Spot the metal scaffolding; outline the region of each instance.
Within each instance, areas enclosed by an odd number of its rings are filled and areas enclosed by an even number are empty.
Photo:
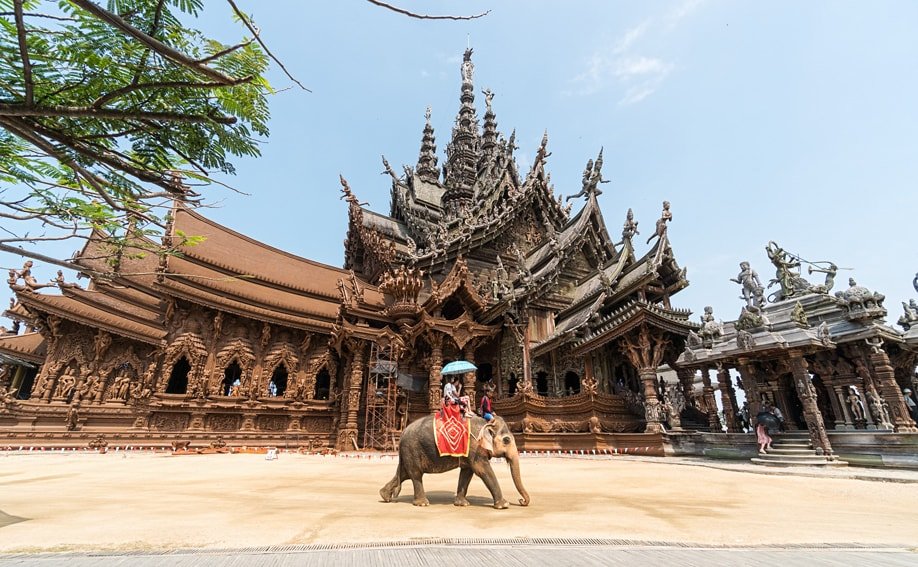
[[[371,346],[370,357],[364,390],[365,400],[365,422],[363,442],[363,448],[374,448],[383,450],[396,448],[397,444],[396,438],[398,433],[396,408],[398,399],[398,388],[397,379],[398,361],[393,357],[390,349],[380,347],[374,342]]]

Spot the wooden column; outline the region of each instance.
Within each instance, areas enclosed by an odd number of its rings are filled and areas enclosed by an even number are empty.
[[[362,383],[365,366],[365,357],[366,343],[358,339],[348,341],[348,347],[352,354],[352,359],[350,367],[350,371],[346,377],[345,389],[342,393],[341,402],[343,407],[342,412],[344,419],[344,426],[339,429],[336,446],[338,450],[355,450],[358,434],[357,421]]]
[[[918,428],[910,415],[902,393],[895,380],[895,374],[886,352],[880,348],[875,347],[873,352],[868,356],[873,368],[875,381],[878,387],[880,396],[886,401],[890,409],[890,417],[897,432],[918,432]]]
[[[620,345],[622,351],[632,364],[638,371],[639,378],[643,386],[646,425],[645,432],[650,433],[660,433],[664,432],[662,405],[657,392],[657,376],[656,371],[662,361],[664,354],[669,342],[663,332],[657,329],[651,329],[648,325],[642,324],[637,332],[622,337]]]
[[[750,423],[753,424],[756,416],[761,410],[761,399],[757,379],[757,373],[753,363],[746,358],[740,358],[737,368],[741,376],[750,414]]]
[[[793,380],[798,396],[803,404],[804,416],[813,447],[822,452],[828,460],[835,460],[831,444],[828,438],[824,422],[817,404],[817,393],[811,382],[808,370],[808,365],[802,354],[798,351],[789,351],[790,361],[793,376]]]
[[[721,366],[717,373],[722,404],[724,409],[724,417],[728,433],[736,433],[738,430],[736,425],[738,410],[735,391],[733,387],[732,380],[728,368]]]
[[[476,409],[476,383],[477,381],[475,372],[468,372],[463,377],[463,387],[462,394],[469,397],[469,409]],[[475,363],[475,355],[476,341],[472,340],[464,347],[463,352],[464,359],[473,364]]]
[[[703,394],[707,412],[710,431],[719,433],[723,431],[717,410],[717,406],[712,383],[710,376],[710,368],[706,367],[702,369]]]
[[[696,373],[696,369],[686,368],[680,368],[676,370],[680,385],[686,404],[696,408],[694,390],[694,381]]]
[[[440,409],[442,402],[442,398],[441,383],[442,379],[441,372],[443,364],[443,356],[442,352],[443,336],[435,331],[430,331],[427,335],[427,342],[431,345],[431,350],[429,374],[429,384],[428,401],[429,411],[436,413]]]

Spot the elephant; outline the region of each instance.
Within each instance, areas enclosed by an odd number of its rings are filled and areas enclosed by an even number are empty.
[[[433,416],[427,416],[411,423],[403,430],[399,446],[399,464],[395,475],[379,492],[384,502],[391,502],[398,497],[403,482],[410,478],[413,484],[415,506],[429,506],[421,478],[426,473],[441,473],[460,467],[457,492],[454,502],[455,506],[468,506],[467,491],[473,474],[481,478],[494,500],[494,509],[506,509],[510,504],[504,499],[490,462],[491,457],[504,457],[508,462],[516,489],[522,497],[519,501],[521,506],[529,506],[530,498],[521,481],[518,452],[514,437],[505,421],[498,416],[489,422],[478,416],[470,417],[471,438],[468,457],[439,456],[434,434]]]

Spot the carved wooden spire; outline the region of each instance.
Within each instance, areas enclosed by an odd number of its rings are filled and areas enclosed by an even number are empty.
[[[436,155],[436,142],[433,128],[431,124],[431,110],[428,106],[425,113],[426,123],[423,132],[422,141],[416,171],[418,177],[427,181],[435,183],[439,180],[440,172],[438,165],[438,159]]]
[[[490,89],[486,89],[481,92],[485,96],[486,106],[486,112],[484,118],[484,122],[482,140],[481,146],[484,157],[490,157],[494,154],[494,149],[497,145],[497,137],[498,139],[496,116],[492,108],[492,101],[494,94]]]
[[[473,65],[471,59],[472,49],[466,49],[461,69],[462,81],[460,100],[460,108],[452,134],[452,138],[447,147],[447,162],[444,169],[444,182],[446,190],[442,198],[444,208],[451,214],[456,214],[459,210],[472,204],[474,196],[473,188],[477,177],[477,166],[481,153],[477,114],[474,105]]]

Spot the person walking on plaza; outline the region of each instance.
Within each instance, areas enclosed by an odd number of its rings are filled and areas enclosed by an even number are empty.
[[[903,391],[904,399],[907,407],[911,415],[912,419],[918,423],[918,404],[915,400],[912,394],[912,390],[906,387]]]
[[[756,426],[756,432],[758,445],[760,454],[766,454],[766,450],[771,450],[772,437],[768,433],[768,427],[763,423],[758,423]]]

